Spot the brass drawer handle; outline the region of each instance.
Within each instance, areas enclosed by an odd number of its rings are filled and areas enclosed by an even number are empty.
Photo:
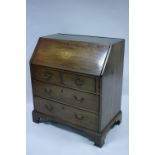
[[[84,81],[79,78],[78,77],[75,81],[75,84],[78,86],[82,86],[84,83]]]
[[[73,95],[74,99],[78,102],[80,103],[84,101],[84,98],[83,97],[81,98],[76,97],[78,96]]]
[[[45,71],[43,75],[46,80],[47,78],[47,80],[51,79],[53,75],[52,74],[51,72],[47,71]]]
[[[84,118],[84,117],[85,116],[76,114],[74,115],[76,119],[81,120],[85,119]]]
[[[49,95],[53,94],[52,93],[52,89],[48,88],[44,88],[44,92]]]
[[[45,108],[49,111],[51,112],[54,108],[52,107],[54,106],[49,105],[51,106],[47,105],[45,105]]]

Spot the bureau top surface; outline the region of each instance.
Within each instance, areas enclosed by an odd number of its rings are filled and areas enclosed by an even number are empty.
[[[34,64],[39,65],[60,69],[82,73],[86,74],[95,75],[99,76],[101,73],[110,45],[120,41],[122,39],[114,39],[98,37],[82,36],[78,35],[74,35],[54,34],[56,35],[44,36],[46,37],[41,37],[38,42],[33,55],[31,59],[31,63]]]

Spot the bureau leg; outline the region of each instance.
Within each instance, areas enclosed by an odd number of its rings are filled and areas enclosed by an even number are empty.
[[[37,113],[37,112],[33,110],[32,115],[33,122],[38,123],[39,123],[40,119],[40,118]]]
[[[95,145],[101,148],[104,144],[105,142],[105,135],[100,135],[102,136],[95,136],[95,140],[93,141],[95,141]]]
[[[110,128],[112,128],[116,125],[120,125],[122,121],[122,113],[121,110],[115,119],[113,123],[112,123]]]
[[[114,125],[120,125],[122,121],[122,113],[121,110],[118,116],[115,121]]]
[[[115,126],[115,125],[119,125],[121,123],[122,119],[122,112],[120,111],[113,119],[104,129],[99,135],[96,135],[94,139],[95,143],[96,146],[101,147],[104,145],[105,139],[107,133],[110,129],[111,128]]]

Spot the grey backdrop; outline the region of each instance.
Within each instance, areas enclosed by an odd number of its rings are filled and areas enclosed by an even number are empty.
[[[27,46],[26,55],[26,64],[27,68],[26,70],[27,74],[26,88],[27,86],[26,93],[27,103],[32,103],[32,96],[30,75],[29,66],[29,61],[35,46],[39,37],[42,36],[57,33],[61,33],[82,34],[100,36],[122,38],[126,39],[124,67],[123,90],[123,94],[128,94],[128,19],[128,0],[27,0],[27,41],[26,48]]]

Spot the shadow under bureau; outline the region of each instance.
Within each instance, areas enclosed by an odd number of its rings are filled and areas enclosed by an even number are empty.
[[[55,34],[39,38],[38,42],[31,58],[30,63],[31,76],[33,93],[33,97],[34,109],[32,113],[34,122],[39,123],[41,118],[71,126],[82,131],[91,137],[94,141],[96,146],[102,147],[107,133],[115,124],[120,124],[122,116],[121,109],[122,80],[123,72],[123,67],[124,49],[125,41],[121,39],[98,37],[79,35]]]

